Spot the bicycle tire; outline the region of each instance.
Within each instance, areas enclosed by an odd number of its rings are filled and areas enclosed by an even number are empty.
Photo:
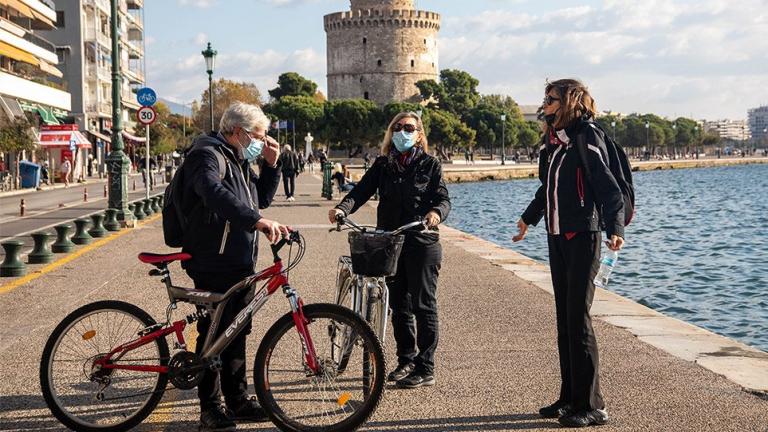
[[[75,325],[81,317],[86,317],[96,312],[103,311],[117,311],[131,316],[140,322],[146,327],[156,324],[155,320],[146,312],[137,306],[119,301],[99,301],[81,307],[66,316],[53,331],[46,344],[41,358],[40,371],[40,383],[43,396],[46,403],[51,412],[62,424],[75,431],[94,432],[120,432],[129,430],[141,423],[156,408],[162,397],[166,387],[168,379],[167,374],[157,374],[157,381],[153,387],[151,395],[140,409],[120,423],[104,426],[89,425],[67,414],[67,410],[60,405],[51,387],[51,371],[54,352],[66,331]],[[169,354],[167,342],[164,338],[154,339],[160,358],[160,365],[167,365]]]
[[[339,279],[339,287],[336,302],[337,305],[348,308],[355,313],[355,305],[351,304],[352,300],[351,291],[356,283],[354,274],[346,267],[341,269]],[[341,355],[339,362],[339,372],[343,373],[347,366],[349,359],[349,353],[346,352]]]
[[[303,307],[305,318],[311,322],[315,319],[328,318],[343,322],[347,325],[354,325],[354,331],[364,340],[363,345],[368,348],[364,354],[373,356],[372,364],[377,372],[372,382],[370,391],[365,401],[350,417],[341,422],[326,426],[312,426],[304,425],[294,419],[287,416],[276,402],[272,393],[272,389],[267,376],[267,367],[277,343],[295,324],[291,313],[284,315],[269,329],[263,338],[258,350],[254,363],[254,383],[256,394],[261,405],[271,420],[280,430],[290,432],[341,432],[355,430],[368,420],[375,410],[382,399],[385,382],[385,360],[383,347],[368,323],[355,313],[344,307],[333,304],[314,304]]]

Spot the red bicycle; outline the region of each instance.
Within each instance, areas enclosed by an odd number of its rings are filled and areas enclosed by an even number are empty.
[[[155,266],[150,275],[162,277],[170,300],[165,321],[159,324],[147,313],[135,305],[118,301],[101,301],[86,305],[69,314],[54,330],[47,342],[41,360],[40,379],[43,396],[53,415],[66,426],[77,431],[125,431],[141,423],[156,407],[170,383],[178,389],[192,389],[199,383],[205,370],[221,368],[220,355],[274,292],[281,288],[292,310],[274,323],[261,341],[254,363],[254,384],[257,397],[274,424],[283,431],[347,431],[356,429],[368,419],[381,400],[386,372],[382,345],[368,323],[347,308],[331,304],[304,305],[298,294],[288,281],[289,272],[301,261],[305,251],[305,240],[295,231],[272,247],[274,262],[272,266],[238,283],[223,294],[173,286],[167,264],[190,259],[190,255],[182,253],[165,255],[145,253],[138,255],[141,261]],[[222,332],[217,332],[226,302],[235,294],[244,290],[254,290],[259,282],[264,282],[250,302]],[[207,315],[211,316],[211,329],[199,354],[187,350],[183,332],[186,326]],[[196,306],[198,311],[172,323],[170,318],[178,302],[187,302]],[[352,352],[350,363],[341,369],[332,355],[340,350]],[[278,253],[286,245],[291,246],[285,268]],[[167,338],[175,338],[174,353],[170,355]],[[298,251],[292,259],[294,245]]]

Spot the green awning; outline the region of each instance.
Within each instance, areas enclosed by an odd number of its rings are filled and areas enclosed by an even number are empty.
[[[60,124],[59,120],[56,117],[53,113],[38,105],[36,106],[36,110],[40,115],[42,119],[45,124]]]

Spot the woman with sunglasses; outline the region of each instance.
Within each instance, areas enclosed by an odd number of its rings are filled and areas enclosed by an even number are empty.
[[[563,79],[546,84],[544,103],[540,109],[540,115],[545,121],[543,143],[539,158],[539,177],[542,183],[535,196],[517,223],[519,231],[512,239],[516,242],[524,239],[529,225],[535,225],[544,217],[548,236],[549,258],[556,307],[557,341],[560,361],[561,383],[558,401],[538,411],[545,418],[558,418],[562,426],[581,427],[608,423],[608,416],[599,386],[598,353],[595,335],[592,327],[590,313],[595,287],[593,282],[599,267],[601,244],[601,226],[606,231],[608,247],[613,250],[620,250],[624,243],[624,204],[621,191],[607,164],[608,154],[602,134],[589,125],[588,121],[594,118],[596,111],[595,102],[585,86],[577,80]],[[577,146],[583,146],[584,160]],[[586,179],[585,172],[591,175]]]
[[[405,242],[400,256],[396,275],[386,281],[390,291],[389,301],[392,312],[392,325],[397,348],[398,366],[387,378],[402,388],[414,388],[434,385],[434,356],[438,341],[437,284],[442,256],[442,250],[436,228],[447,217],[451,207],[448,191],[443,180],[440,162],[427,153],[428,145],[421,119],[415,112],[404,112],[395,116],[387,129],[381,148],[382,153],[356,185],[329,214],[329,220],[334,224],[338,215],[347,216],[365,204],[378,190],[377,227],[389,231],[423,218],[430,229],[425,232],[406,232]]]

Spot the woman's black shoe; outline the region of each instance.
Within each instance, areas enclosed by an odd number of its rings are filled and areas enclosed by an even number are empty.
[[[407,376],[397,381],[396,384],[398,388],[403,388],[412,389],[421,387],[426,386],[431,386],[435,385],[435,380],[433,375],[417,371],[414,371]]]
[[[404,365],[400,365],[393,371],[389,374],[387,380],[391,382],[398,381],[406,377],[413,371],[415,367],[413,363],[409,363]]]
[[[563,416],[567,414],[570,409],[570,403],[558,400],[553,404],[539,409],[539,414],[544,418],[558,418]]]
[[[606,410],[597,409],[593,410],[582,410],[572,413],[570,413],[559,418],[559,422],[562,426],[569,427],[586,427],[592,425],[603,425],[608,423],[609,417]]]
[[[217,404],[201,410],[201,416],[199,428],[199,432],[228,432],[237,430],[234,422],[224,413],[224,408]]]
[[[243,397],[231,403],[227,403],[227,413],[230,418],[234,420],[252,422],[263,422],[268,421],[268,417],[262,407],[260,406],[255,397]]]

